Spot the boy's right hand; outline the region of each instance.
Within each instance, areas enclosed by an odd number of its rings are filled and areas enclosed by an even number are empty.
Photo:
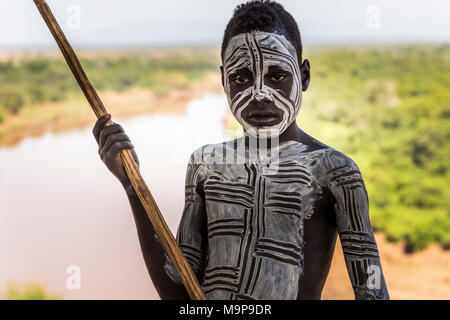
[[[110,114],[106,114],[98,119],[93,129],[93,133],[99,147],[98,150],[100,157],[107,167],[117,178],[121,182],[123,186],[129,188],[131,183],[125,171],[120,155],[121,150],[126,149],[131,149],[131,153],[137,165],[139,166],[138,158],[133,145],[121,126],[115,123],[105,127],[106,123],[110,120],[111,116]]]

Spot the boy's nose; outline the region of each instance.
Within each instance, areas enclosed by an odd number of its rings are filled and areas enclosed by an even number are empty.
[[[254,94],[254,98],[259,102],[268,101],[273,101],[273,97],[272,97],[271,93],[268,92],[264,90],[256,90]]]

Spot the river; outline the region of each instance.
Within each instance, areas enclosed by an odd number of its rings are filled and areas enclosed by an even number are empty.
[[[97,146],[90,127],[86,129],[56,134],[49,133],[37,138],[28,138],[17,146],[0,149],[0,293],[4,292],[9,281],[21,286],[32,281],[41,284],[51,293],[59,294],[65,299],[159,299],[145,268],[130,207],[122,187],[102,163],[97,153]],[[154,114],[125,119],[113,119],[118,123],[122,124],[134,144],[140,160],[141,172],[174,234],[183,209],[185,169],[191,152],[204,144],[225,141],[224,119],[228,108],[224,95],[207,95],[190,102],[185,114]],[[80,267],[80,288],[66,285],[73,275],[67,272],[70,265]]]

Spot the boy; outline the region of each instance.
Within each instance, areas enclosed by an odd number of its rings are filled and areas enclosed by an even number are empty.
[[[302,92],[308,88],[310,77],[310,65],[308,60],[302,60],[302,46],[299,30],[293,17],[278,3],[269,1],[252,1],[237,7],[225,31],[222,47],[222,82],[232,113],[246,132],[243,137],[221,144],[204,146],[193,153],[188,164],[186,179],[186,199],[183,214],[177,234],[177,241],[198,279],[208,299],[319,299],[330,267],[337,233],[340,238],[350,279],[357,299],[389,299],[382,271],[378,251],[369,220],[367,193],[358,167],[350,158],[310,137],[298,127],[295,121],[302,102]],[[123,169],[119,155],[121,149],[134,149],[118,123],[104,128],[109,116],[98,119],[94,131],[102,160],[124,186],[132,208],[145,261],[153,282],[162,299],[183,299],[187,297],[176,270],[154,235],[153,229]]]

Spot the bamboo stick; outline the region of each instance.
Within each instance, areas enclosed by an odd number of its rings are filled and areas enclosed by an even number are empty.
[[[204,300],[206,299],[195,276],[166,223],[150,191],[140,173],[129,150],[121,150],[121,158],[128,176],[161,242],[166,251],[173,262],[189,295],[192,300]],[[107,113],[105,108],[96,91],[93,87],[86,75],[76,55],[57,22],[48,5],[45,0],[33,0],[43,18],[57,43],[65,59],[94,112],[98,118]],[[108,125],[112,123],[110,119]]]

